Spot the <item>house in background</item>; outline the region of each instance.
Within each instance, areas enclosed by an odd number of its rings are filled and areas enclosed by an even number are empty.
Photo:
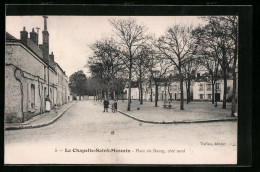
[[[196,79],[193,84],[193,100],[202,100],[211,101],[212,99],[212,84],[210,80],[206,78],[202,79]],[[217,81],[214,87],[215,91],[214,93],[217,101],[223,101],[224,87],[224,80],[222,79],[218,81]],[[233,81],[234,80],[228,79],[227,82],[227,92],[226,97],[227,101],[231,101],[232,97]]]
[[[158,84],[158,101],[180,100],[181,97],[180,84],[178,81],[169,81],[165,82],[165,81]],[[156,92],[156,87],[154,82],[152,82],[152,90],[151,87],[149,84],[143,84],[143,100],[150,101],[151,99],[151,97],[153,101],[155,100]],[[134,100],[139,100],[139,88],[135,86],[131,88],[131,98]],[[186,85],[187,84],[183,83],[183,88],[184,100],[188,99],[187,98],[187,94]],[[192,101],[193,91],[193,83],[191,83],[190,90],[191,99]],[[128,88],[125,88],[124,90],[127,94],[126,99],[128,98]]]
[[[49,54],[49,34],[47,28],[47,17],[44,15],[44,30],[42,31],[43,43],[39,45],[38,38],[38,32],[35,32],[33,28],[29,38],[25,26],[20,33],[20,39],[18,39],[6,32],[5,53],[5,122],[23,122],[37,115],[45,112],[45,100],[48,95],[51,102],[51,108],[53,108],[55,104],[61,105],[67,102],[67,96],[69,95],[68,82],[66,74],[54,60],[54,54]],[[61,82],[57,81],[61,80]]]

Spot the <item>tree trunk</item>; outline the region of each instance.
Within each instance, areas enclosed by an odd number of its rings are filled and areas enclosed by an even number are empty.
[[[168,93],[168,97],[169,95],[168,99],[172,100],[171,99],[169,86],[170,84],[167,85]]]
[[[155,82],[156,89],[155,102],[155,107],[159,106],[158,105],[157,103],[158,101],[158,84],[159,83]]]
[[[186,80],[186,95],[187,93],[186,98],[186,103],[188,104],[189,103],[188,98],[189,100],[188,95],[188,84]]]
[[[100,101],[102,101],[103,97],[103,90],[101,88],[100,93]]]
[[[214,94],[215,102],[215,107],[217,107],[217,101],[215,96]],[[215,95],[217,92],[217,86],[216,87],[215,85],[216,91]],[[215,82],[216,86],[217,84],[215,80]]]
[[[114,101],[116,99],[116,95],[114,89],[113,91],[113,95]]]
[[[99,101],[99,95],[100,97],[99,93],[99,90],[97,88],[97,101]]]
[[[191,81],[190,74],[188,74],[188,91],[187,95],[188,95],[187,97],[188,99],[189,104],[191,100],[190,89]]]
[[[236,104],[237,102],[236,103],[237,94],[236,96],[237,88],[237,84],[239,84],[235,81],[237,81],[236,71],[237,57],[237,45],[238,47],[237,42],[238,42],[236,38],[235,41],[235,47],[234,54],[233,69],[233,85],[232,98],[232,102],[231,115],[232,117],[236,116],[234,114],[236,111]]]
[[[128,80],[129,84],[128,99],[128,104],[127,111],[130,111],[131,107],[131,85],[132,71],[132,56],[130,52],[130,64],[129,75],[129,79]]]
[[[180,81],[180,89],[181,89],[181,102],[180,102],[180,110],[184,110],[184,100],[183,100],[183,79],[181,79],[181,81]],[[182,77],[181,77],[182,78]]]
[[[97,89],[95,89],[95,95],[94,98],[96,102],[97,100]]]
[[[153,96],[151,95],[153,94],[152,89],[152,78],[150,81],[151,90],[150,95],[150,100],[152,103],[153,99],[152,101],[153,97],[152,99]]]
[[[215,99],[214,90],[214,78],[212,73],[211,77],[211,81],[212,89],[211,87],[212,91],[212,104],[214,104],[214,97]]]
[[[216,103],[215,102],[215,90],[214,85],[215,85],[213,81],[212,83],[212,104]]]
[[[180,110],[184,110],[184,106],[183,93],[183,77],[180,75],[182,75],[181,66],[179,66],[179,71],[180,79],[180,83],[181,97],[180,106]]]
[[[140,93],[141,95],[140,88],[140,83],[139,81],[138,94],[139,92],[138,96],[139,94],[138,99],[140,103]]]
[[[108,88],[107,91],[107,99],[110,100],[110,92]]]
[[[140,82],[140,104],[143,104],[143,93],[142,86],[142,82]]]
[[[236,74],[237,73],[233,72],[233,83],[232,98],[232,102],[231,115],[232,117],[236,116],[234,114],[236,111],[236,83],[237,85],[236,80]]]
[[[227,86],[227,80],[226,71],[224,71],[224,79],[223,77],[224,81],[224,87],[223,100],[223,104],[222,108],[225,109],[226,109],[226,100]]]
[[[167,100],[167,92],[166,91],[167,87],[167,83],[166,82],[164,91],[165,93],[165,103]]]

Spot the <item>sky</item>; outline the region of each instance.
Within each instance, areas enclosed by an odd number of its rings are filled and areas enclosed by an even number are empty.
[[[47,23],[47,29],[49,33],[49,43],[50,55],[53,51],[55,61],[61,66],[68,76],[82,69],[86,75],[90,76],[89,70],[85,67],[84,67],[87,62],[88,58],[92,53],[88,46],[92,44],[96,41],[105,37],[110,37],[113,33],[113,28],[108,20],[111,18],[127,18],[132,16],[48,16]],[[158,37],[164,34],[167,28],[176,24],[191,25],[195,26],[203,22],[198,17],[194,16],[133,16],[137,21],[137,23],[147,26],[149,28],[148,32],[154,34]],[[44,25],[44,20],[42,16],[6,16],[6,31],[20,40],[20,31],[26,26],[26,31],[31,32],[33,28],[39,27],[39,44],[42,44],[42,32]]]

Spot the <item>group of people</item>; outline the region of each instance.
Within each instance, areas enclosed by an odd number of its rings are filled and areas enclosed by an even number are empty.
[[[103,103],[104,105],[104,109],[103,113],[104,112],[106,111],[107,113],[108,111],[109,102],[108,99],[105,99]],[[113,104],[111,105],[115,107],[113,107],[115,111],[116,113],[117,111],[117,100],[114,100]]]

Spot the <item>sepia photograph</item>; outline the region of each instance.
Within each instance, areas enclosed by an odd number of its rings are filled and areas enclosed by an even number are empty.
[[[74,15],[30,15],[10,16],[6,15],[5,38],[5,81],[4,114],[4,165],[21,164],[145,164],[169,164],[174,165],[213,164],[236,165],[238,160],[238,109],[239,19],[239,15],[167,16],[156,16]]]

